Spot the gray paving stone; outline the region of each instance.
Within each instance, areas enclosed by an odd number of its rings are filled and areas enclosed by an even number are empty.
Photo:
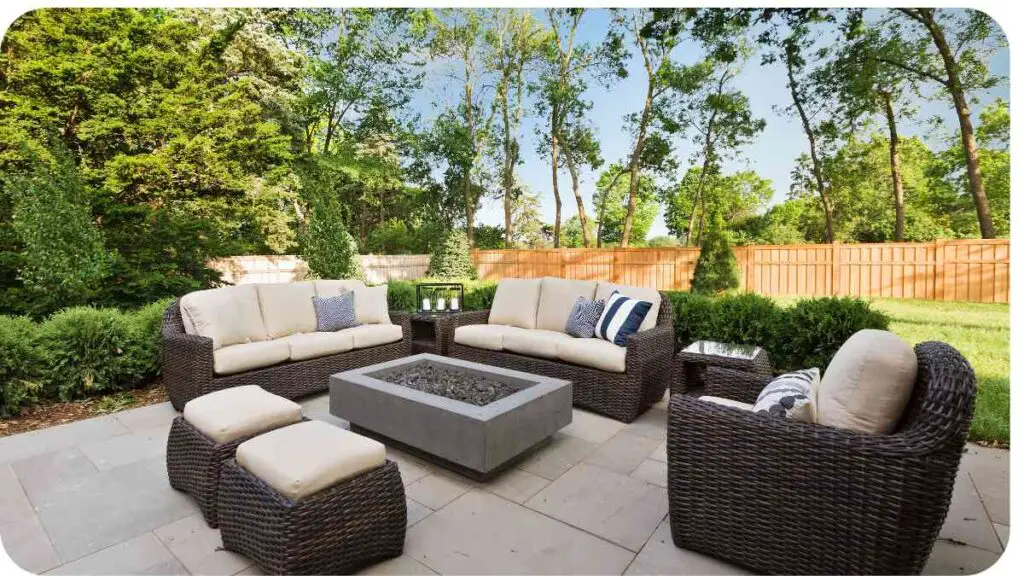
[[[329,413],[329,411],[323,410],[321,411],[305,412],[305,416],[311,419],[328,423],[340,428],[346,429],[346,430],[350,428],[350,423]]]
[[[1009,472],[1010,454],[1008,450],[981,447],[975,444],[969,444],[962,460],[963,466],[969,473],[981,497],[989,516],[993,522],[1010,525],[1010,503]]]
[[[56,569],[49,574],[117,575],[124,574],[186,574],[186,569],[152,532],[147,532],[134,538],[102,550]]]
[[[410,528],[406,543],[406,554],[441,574],[501,574],[516,573],[539,574],[620,574],[632,560],[633,554],[613,544],[484,491],[474,490]]]
[[[407,555],[403,555],[393,559],[378,563],[361,571],[357,574],[376,575],[432,575],[436,573],[426,566]]]
[[[993,566],[1000,557],[1000,554],[970,546],[938,540],[922,572],[927,575],[960,575],[977,574],[984,571]]]
[[[33,456],[74,446],[86,442],[103,439],[130,432],[130,430],[111,415],[98,417],[7,437],[0,438],[0,465]]]
[[[28,499],[16,474],[10,465],[2,465],[0,469],[0,523],[12,522],[33,516],[34,512],[31,504]]]
[[[597,466],[593,466],[583,463],[572,469],[524,504],[530,508],[616,543],[635,552],[641,548],[668,512],[667,490],[639,480],[618,474]]]
[[[133,432],[139,432],[162,426],[169,426],[175,417],[181,415],[173,407],[169,401],[157,404],[126,410],[113,415],[119,422]]]
[[[993,524],[993,525],[1002,546],[1004,550],[1007,548],[1009,539],[1009,526],[997,523]]]
[[[164,459],[159,458],[118,467],[91,476],[83,480],[59,485],[39,495],[30,495],[41,521],[61,559],[65,562],[70,562],[195,513],[199,510],[187,496],[169,487]]]
[[[667,462],[667,441],[661,444],[657,449],[649,455],[649,459],[661,462]]]
[[[939,537],[997,553],[1003,551],[1001,545],[980,498],[967,472],[961,469],[958,473],[947,518],[940,532]]]
[[[420,459],[400,451],[391,447],[386,447],[387,458],[396,462],[403,480],[403,484],[407,486],[433,473],[434,467]]]
[[[517,468],[549,480],[556,479],[582,460],[597,448],[598,444],[584,440],[560,432],[553,435],[551,443],[534,453],[518,464]]]
[[[255,564],[235,574],[234,576],[266,576],[266,575],[259,566],[255,565]]]
[[[191,574],[230,576],[251,565],[252,561],[242,555],[222,549],[222,542],[219,530],[209,527],[203,519],[201,514],[197,513],[157,529],[153,532]]]
[[[517,469],[509,469],[498,477],[485,484],[481,484],[480,487],[502,497],[520,504],[524,502],[548,485],[550,481],[542,477]]]
[[[610,470],[626,475],[631,473],[646,460],[648,455],[652,453],[663,440],[655,438],[649,438],[644,436],[627,434],[624,430],[613,437],[590,454],[583,462],[593,465],[601,466]]]
[[[164,457],[166,453],[166,444],[171,425],[167,424],[133,433],[122,435],[107,439],[83,444],[79,448],[98,470],[106,470],[144,460]]]
[[[573,419],[571,424],[562,428],[560,432],[577,438],[598,444],[602,444],[627,425],[613,419],[580,409],[573,409]]]
[[[636,468],[629,476],[662,487],[667,487],[667,463],[650,459],[647,459]]]
[[[442,508],[472,488],[472,484],[469,480],[444,472],[438,472],[422,478],[406,487],[406,496],[434,510]]]
[[[76,447],[70,448],[35,456],[14,462],[11,466],[20,479],[30,500],[38,507],[45,494],[52,490],[70,486],[86,481],[99,473],[95,465]]]
[[[413,525],[431,514],[433,511],[429,508],[413,500],[406,498],[407,512],[407,528]]]
[[[750,574],[743,569],[723,561],[687,550],[676,547],[672,541],[669,521],[667,517],[659,526],[626,571],[626,574],[643,574],[662,575],[687,574],[700,575],[723,574]]]
[[[299,401],[304,413],[321,412],[329,412],[329,394],[325,392],[325,393],[304,398]]]
[[[666,436],[667,410],[660,408],[652,407],[623,429],[621,433],[664,441]]]
[[[21,568],[32,573],[41,573],[60,565],[60,560],[36,516],[32,514],[16,520],[0,523],[0,541],[6,554]]]

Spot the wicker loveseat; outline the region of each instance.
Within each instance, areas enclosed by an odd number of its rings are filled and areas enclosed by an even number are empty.
[[[910,400],[892,434],[874,434],[762,415],[679,394],[670,399],[667,446],[670,517],[673,540],[677,546],[721,558],[760,573],[825,574],[913,574],[922,571],[945,519],[973,411],[976,383],[972,368],[956,350],[941,342],[927,342],[916,345],[917,373]],[[752,404],[770,377],[718,368],[708,370],[730,372],[714,379],[729,385],[716,388],[714,395]]]
[[[386,287],[367,288],[358,280],[318,280],[308,282],[232,286],[192,293],[172,302],[163,317],[161,360],[163,377],[172,404],[179,412],[190,399],[214,391],[239,385],[257,385],[270,392],[291,399],[327,390],[330,374],[406,356],[410,351],[411,335],[408,314],[387,311]],[[356,315],[362,325],[335,332],[316,332],[316,317],[312,302],[312,296],[335,296],[346,290],[356,290]]]
[[[448,354],[453,357],[572,381],[574,405],[629,423],[662,398],[671,378],[674,343],[673,315],[670,301],[655,290],[593,281],[568,280],[548,277],[541,279],[509,279],[500,283],[491,309],[453,315],[441,329],[447,341]],[[650,301],[654,304],[638,333],[629,336],[625,348],[596,338],[574,338],[564,333],[565,324],[577,297],[606,299],[615,289],[628,296]],[[510,327],[509,313],[521,317],[524,321]]]

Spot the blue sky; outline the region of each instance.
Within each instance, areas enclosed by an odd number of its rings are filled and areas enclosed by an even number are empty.
[[[774,189],[773,203],[784,200],[790,185],[790,173],[797,157],[809,149],[798,119],[780,115],[775,109],[788,106],[791,102],[785,83],[785,68],[780,64],[761,66],[759,55],[755,55],[735,81],[735,87],[748,95],[755,116],[766,119],[767,126],[758,139],[742,151],[738,159],[727,164],[727,170],[750,168],[772,181]],[[623,115],[641,109],[646,85],[646,78],[639,55],[635,54],[628,64],[629,77],[604,90],[595,83],[586,95],[594,103],[590,117],[597,128],[605,165],[624,159],[629,153],[632,138],[623,130]],[[554,209],[548,160],[537,155],[535,129],[544,120],[527,116],[522,124],[524,162],[519,169],[520,178],[533,193],[539,194],[542,218],[547,222],[553,221]],[[921,100],[914,103],[919,111],[915,119],[902,119],[900,129],[902,134],[923,136],[932,148],[944,147],[946,139],[957,134],[957,123],[951,102],[947,99]],[[443,107],[456,102],[459,93],[440,70],[432,67],[426,86],[412,103],[427,121],[435,116]],[[587,12],[581,24],[580,40],[597,44],[603,39],[610,24],[610,15],[607,10],[595,9]],[[485,199],[478,215],[479,223],[503,224],[502,205],[500,199]],[[559,177],[564,221],[574,214],[575,206],[568,172],[563,170]],[[1009,100],[1009,85],[1005,83],[988,93],[971,94],[980,101],[971,110],[976,117],[985,104],[999,97]],[[695,62],[701,55],[700,47],[691,42],[683,42],[673,53],[674,58],[685,63]],[[680,136],[676,143],[676,154],[680,161],[680,174],[688,168],[687,159],[692,151],[688,136]],[[991,66],[995,74],[1009,76],[1009,54],[1006,48],[992,57]],[[581,185],[590,215],[594,214],[590,199],[598,174],[587,171],[583,175]],[[648,236],[668,234],[660,214]],[[940,129],[934,132],[925,121],[936,115],[944,120]],[[540,20],[546,23],[546,17],[538,11]]]

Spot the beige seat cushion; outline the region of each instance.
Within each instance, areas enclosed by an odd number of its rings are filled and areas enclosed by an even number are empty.
[[[296,361],[346,352],[353,349],[354,345],[352,335],[342,331],[337,332],[315,332],[291,335],[285,338],[290,348],[290,360]]]
[[[496,324],[474,324],[457,327],[454,333],[454,342],[462,345],[495,351],[501,351],[503,347],[503,338],[506,333],[517,331],[521,331],[522,329]]]
[[[365,285],[362,280],[344,279],[339,280],[329,279],[319,279],[312,282],[317,297],[332,297],[337,296],[345,292],[354,290],[359,287],[364,287]]]
[[[547,330],[533,329],[535,330],[520,330],[508,331],[503,335],[502,346],[503,350],[536,357],[552,359],[558,356],[557,349],[559,342],[574,339],[565,333]]]
[[[386,464],[385,447],[381,443],[327,423],[315,420],[298,423],[263,434],[242,443],[237,449],[236,458],[240,466],[261,479],[290,500],[299,500],[361,473]]]
[[[187,422],[217,443],[225,443],[300,421],[303,413],[299,404],[268,392],[255,385],[248,385],[224,389],[195,398],[186,403],[183,412],[183,418]]]
[[[726,398],[711,396],[700,396],[699,400],[746,411],[752,411],[753,407],[753,404],[738,401]]]
[[[388,313],[387,292],[387,284],[379,286],[355,288],[355,305],[356,320],[361,324],[392,324]]]
[[[366,324],[341,330],[338,334],[345,334],[350,335],[353,340],[353,348],[358,349],[367,348],[399,341],[402,339],[403,335],[401,326],[390,324]]]
[[[610,372],[624,373],[626,369],[626,348],[618,346],[611,342],[595,338],[571,338],[558,342],[558,358],[566,362]]]
[[[290,356],[290,347],[288,342],[283,339],[272,340],[227,346],[214,350],[214,373],[218,375],[228,375],[265,367],[289,360]]]
[[[602,299],[607,301],[613,292],[617,291],[631,298],[638,299],[652,303],[652,306],[648,312],[638,331],[643,332],[655,327],[660,307],[661,301],[660,293],[656,289],[616,284],[600,281],[597,286],[595,299]]]
[[[186,333],[201,335],[212,339],[214,349],[235,344],[264,341],[268,339],[264,326],[256,287],[252,285],[243,285],[192,292],[182,297],[180,301],[180,308]]]
[[[541,279],[513,279],[502,279],[498,285],[492,304],[489,315],[488,323],[530,329],[536,328],[536,319],[540,293]]]
[[[571,280],[549,277],[544,277],[541,282],[539,301],[536,322],[536,329],[564,332],[567,321],[575,303],[580,296],[588,300],[593,300],[597,285],[597,281],[577,280]]]
[[[262,284],[256,286],[266,332],[271,339],[302,333],[315,332],[317,327],[316,315],[312,302],[315,292],[312,282],[296,282],[292,283]]]
[[[910,398],[916,381],[917,359],[912,346],[891,332],[879,330],[861,330],[849,338],[837,352],[822,377],[817,394],[817,423],[842,428],[874,433],[891,433],[896,427]]]

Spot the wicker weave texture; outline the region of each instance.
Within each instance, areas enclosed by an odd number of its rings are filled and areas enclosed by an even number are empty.
[[[263,481],[244,470],[232,459],[223,464],[218,512],[224,548],[250,557],[266,574],[347,574],[381,561],[402,555],[406,533],[406,499],[397,464],[389,460],[385,465],[352,478],[298,501],[288,500]]]
[[[244,385],[257,385],[270,392],[286,398],[293,399],[327,390],[330,375],[343,371],[403,357],[409,354],[411,337],[408,313],[390,312],[392,322],[402,326],[403,339],[393,343],[295,362],[289,362],[230,376],[216,376],[213,371],[213,348],[211,339],[185,333],[177,300],[170,304],[163,317],[161,359],[163,377],[173,408],[181,411],[188,400],[217,390]]]
[[[895,434],[876,435],[764,416],[706,402],[684,395],[671,396],[668,429],[668,482],[671,528],[675,545],[726,560],[757,572],[808,574],[911,574],[921,572],[945,519],[972,415],[976,384],[972,368],[954,348],[939,342],[917,344],[918,372],[914,393]]]
[[[706,378],[706,370],[711,367],[719,367],[771,376],[772,368],[769,355],[763,348],[751,359],[732,358],[721,356],[688,352],[684,350],[677,353],[676,360],[679,372],[678,377],[673,379],[671,387],[673,393],[681,393],[707,385]]]
[[[546,359],[507,352],[492,351],[458,344],[453,341],[455,328],[466,325],[487,323],[489,311],[485,310],[458,314],[446,319],[447,326],[437,326],[445,335],[450,356],[466,360],[568,380],[573,383],[573,404],[608,416],[624,422],[631,422],[662,398],[672,376],[674,340],[673,315],[670,301],[663,295],[656,326],[650,330],[630,336],[627,340],[626,373],[608,372],[551,359]]]

